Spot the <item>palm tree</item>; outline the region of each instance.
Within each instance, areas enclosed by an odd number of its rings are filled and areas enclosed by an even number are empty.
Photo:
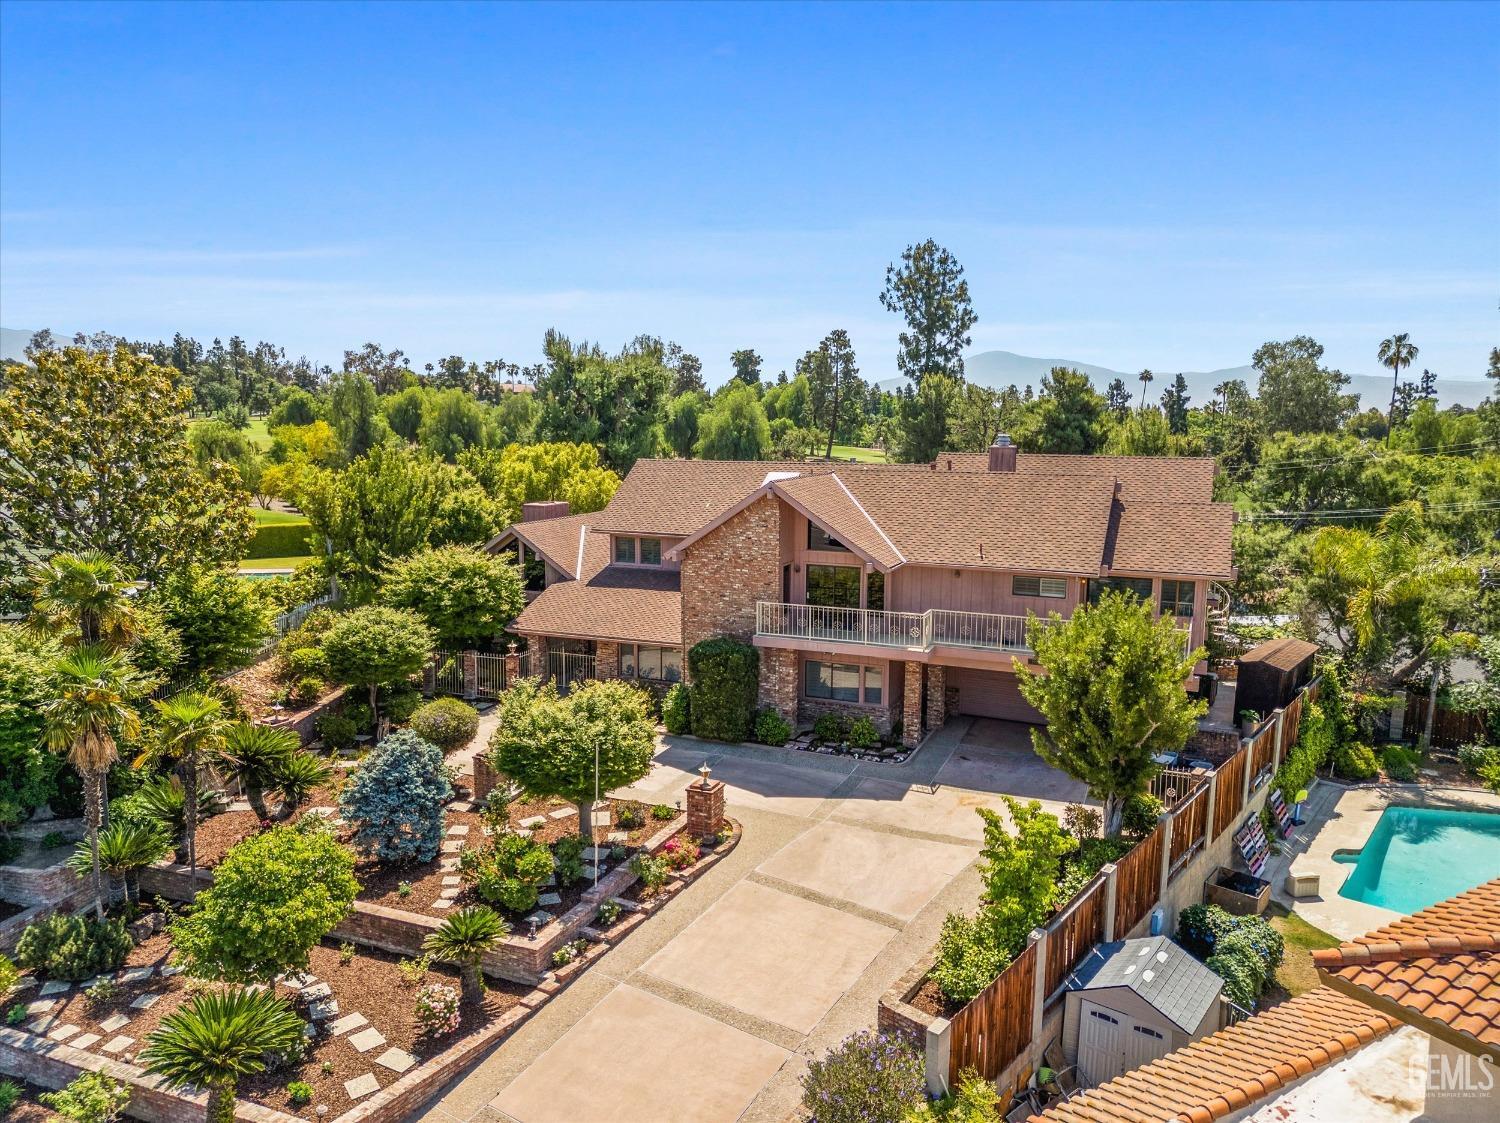
[[[71,646],[82,644],[99,644],[110,650],[121,650],[137,635],[137,623],[130,595],[131,584],[118,565],[104,553],[91,550],[76,554],[59,553],[37,566],[32,573],[32,624],[54,634]]]
[[[184,692],[164,701],[157,700],[152,703],[158,714],[158,740],[135,761],[136,767],[163,760],[174,760],[185,792],[197,792],[200,762],[205,758],[215,760],[221,756],[228,722],[224,715],[222,702],[217,698],[198,692]],[[185,799],[185,831],[190,872],[196,869],[196,829],[198,814],[198,799]]]
[[[470,1004],[482,1003],[484,991],[480,968],[484,954],[499,944],[510,933],[510,927],[500,915],[486,906],[476,906],[463,909],[447,917],[439,928],[424,939],[423,950],[459,966],[463,1001]]]
[[[100,873],[99,832],[104,776],[118,757],[115,734],[130,738],[139,734],[140,718],[126,700],[134,673],[126,659],[89,643],[63,656],[53,670],[52,696],[42,707],[48,746],[54,752],[65,753],[83,781],[86,823],[90,848],[96,912],[101,919],[104,914],[104,891]]]
[[[1138,376],[1138,379],[1141,383],[1142,387],[1141,396],[1141,408],[1144,409],[1144,403],[1147,387],[1154,379],[1154,374],[1148,369],[1143,369]]]
[[[1388,428],[1386,436],[1386,446],[1390,445],[1390,433],[1394,423],[1394,410],[1401,368],[1410,366],[1419,353],[1419,349],[1409,341],[1409,333],[1400,333],[1392,336],[1381,342],[1378,352],[1378,360],[1393,371],[1393,386],[1390,406],[1388,410]]]
[[[118,821],[101,831],[97,839],[97,854],[100,867],[111,878],[123,883],[126,899],[133,904],[139,901],[138,871],[156,862],[170,849],[170,843],[162,830],[155,826],[126,824]],[[81,844],[68,863],[81,877],[88,876],[92,868],[94,846]]]
[[[170,1087],[196,1086],[208,1089],[206,1123],[234,1123],[238,1079],[264,1071],[269,1057],[289,1052],[303,1036],[303,1021],[270,990],[228,989],[197,994],[189,1003],[163,1018],[158,1028],[150,1034],[138,1060],[147,1071],[163,1078]]]
[[[284,771],[291,757],[299,752],[301,743],[298,734],[289,730],[275,729],[250,722],[238,722],[225,730],[223,755],[241,784],[252,809],[262,822],[271,818],[265,799],[265,790],[277,788],[279,775]]]

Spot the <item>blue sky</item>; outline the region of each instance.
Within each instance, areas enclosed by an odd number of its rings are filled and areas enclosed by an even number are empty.
[[[0,12],[0,319],[8,327],[264,338],[335,364],[342,349],[372,339],[424,361],[449,353],[535,362],[547,326],[616,347],[640,331],[678,340],[703,357],[711,382],[725,377],[732,348],[756,347],[774,372],[838,326],[851,332],[866,377],[892,375],[899,322],[877,304],[885,266],[910,242],[935,236],[965,265],[979,316],[973,347],[1164,371],[1241,365],[1261,341],[1308,332],[1344,370],[1373,373],[1379,339],[1409,330],[1427,365],[1446,378],[1481,378],[1500,300],[1500,6],[1477,4],[983,6],[35,4],[6,0]]]

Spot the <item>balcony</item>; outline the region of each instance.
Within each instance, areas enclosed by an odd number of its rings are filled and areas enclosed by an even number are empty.
[[[767,602],[757,602],[757,635],[928,652],[935,647],[959,647],[998,652],[1030,653],[1025,636],[1027,617],[935,609],[921,613],[880,611]]]

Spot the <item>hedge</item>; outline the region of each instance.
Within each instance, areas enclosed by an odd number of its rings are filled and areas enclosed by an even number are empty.
[[[735,742],[747,740],[753,730],[758,682],[758,651],[753,647],[726,637],[703,640],[687,652],[690,680],[690,716],[692,732],[699,737]]]
[[[302,556],[312,556],[310,541],[311,527],[307,520],[296,522],[266,524],[258,527],[249,546],[246,558],[251,559]]]

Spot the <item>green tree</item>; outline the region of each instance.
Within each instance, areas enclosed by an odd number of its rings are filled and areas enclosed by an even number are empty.
[[[889,264],[880,298],[883,308],[901,314],[909,330],[899,334],[898,370],[919,387],[927,375],[938,373],[960,381],[964,372],[963,351],[972,341],[968,333],[977,320],[961,266],[949,251],[930,239],[905,249],[900,264]]]
[[[1145,409],[1145,396],[1149,385],[1154,379],[1154,373],[1148,369],[1143,369],[1137,377],[1141,384],[1141,395],[1139,409]]]
[[[139,628],[136,609],[127,575],[107,556],[97,551],[88,550],[77,554],[59,553],[33,568],[31,588],[32,602],[31,623],[67,645],[97,644],[114,651],[125,649],[135,638]]]
[[[320,419],[322,405],[318,399],[305,389],[295,386],[284,388],[280,400],[267,416],[267,429],[271,430],[285,426],[306,426]]]
[[[1130,411],[1131,395],[1123,379],[1116,377],[1110,383],[1106,392],[1106,404],[1109,411],[1118,420],[1123,421]]]
[[[1004,426],[998,392],[973,383],[965,383],[950,427],[949,446],[954,450],[976,452],[985,451]]]
[[[44,751],[45,726],[40,708],[47,697],[48,678],[51,666],[59,652],[51,638],[11,624],[0,624],[0,836],[47,802],[55,790],[52,778],[57,765]]]
[[[269,1058],[287,1054],[302,1043],[303,1020],[271,990],[236,988],[226,991],[208,991],[195,995],[182,1007],[165,1017],[148,1037],[139,1059],[145,1070],[163,1079],[170,1088],[205,1088],[208,1093],[205,1120],[209,1123],[232,1123],[236,1117],[236,1098],[239,1079],[265,1071]]]
[[[1095,605],[1081,605],[1067,621],[1054,612],[1047,620],[1028,620],[1028,643],[1044,673],[1034,675],[1018,668],[1017,679],[1022,695],[1047,718],[1047,725],[1032,729],[1033,748],[1047,763],[1088,784],[1090,797],[1103,801],[1106,831],[1118,835],[1124,801],[1142,792],[1159,769],[1155,756],[1184,747],[1206,705],[1188,697],[1184,685],[1202,651],[1184,652],[1183,638],[1170,616],[1153,621],[1152,606],[1126,593],[1105,592]]]
[[[762,359],[754,349],[741,349],[733,352],[730,356],[734,378],[750,386],[758,388],[762,377]]]
[[[632,685],[616,680],[591,682],[560,698],[552,685],[525,680],[501,696],[498,726],[490,742],[490,758],[495,767],[535,796],[555,796],[577,803],[581,836],[592,837],[589,814],[596,796],[639,781],[649,771],[655,745],[655,733],[646,696]]]
[[[489,644],[502,634],[524,607],[523,583],[516,565],[475,547],[446,546],[414,553],[393,563],[386,574],[380,600],[391,607],[411,610],[424,620],[435,636],[437,645],[445,649],[471,648]]]
[[[839,431],[850,427],[850,421],[857,423],[859,415],[859,403],[862,396],[863,384],[858,377],[858,368],[855,362],[855,353],[846,331],[836,328],[822,342],[819,349],[827,354],[831,385],[831,400],[827,412],[828,439],[826,457],[831,459],[834,440]]]
[[[1337,432],[1357,408],[1357,395],[1342,393],[1350,380],[1343,373],[1320,366],[1324,348],[1309,336],[1299,336],[1284,342],[1266,342],[1255,353],[1251,362],[1259,374],[1258,397],[1267,432]]]
[[[1058,453],[1093,454],[1100,448],[1106,401],[1093,389],[1086,375],[1074,369],[1055,367],[1043,378],[1041,392],[1034,405],[1033,424],[1022,430],[1018,444],[1028,451]]]
[[[230,568],[207,568],[192,566],[173,574],[151,595],[151,603],[159,609],[167,625],[177,632],[183,645],[182,670],[189,674],[220,675],[247,665],[255,656],[272,625],[264,603],[248,583]]]
[[[931,461],[949,445],[949,430],[960,403],[960,383],[946,374],[931,371],[911,397],[903,397],[898,413],[896,458],[902,462],[919,463]]]
[[[424,386],[410,386],[382,400],[381,406],[391,430],[403,440],[412,443],[416,442],[423,423],[424,415],[432,392]]]
[[[189,391],[178,384],[174,370],[139,358],[124,345],[109,353],[92,353],[77,347],[33,353],[31,365],[10,365],[0,386],[0,431],[6,435],[0,467],[0,593],[19,594],[22,577],[36,561],[59,552],[99,551],[149,583],[190,562],[238,561],[254,530],[247,497],[233,473],[220,467],[198,468],[186,436]]]
[[[223,752],[225,734],[229,725],[220,699],[198,692],[183,692],[165,700],[155,700],[152,704],[157,716],[156,739],[135,763],[137,767],[168,761],[174,764],[186,793],[198,790],[200,765],[219,759]],[[196,870],[196,832],[199,800],[188,798],[185,802],[185,827],[189,869]]]
[[[1177,373],[1173,383],[1162,395],[1162,409],[1172,434],[1177,435],[1187,435],[1189,424],[1189,397],[1186,380],[1183,374]]]
[[[404,681],[420,672],[434,648],[434,634],[415,612],[382,606],[366,606],[339,615],[323,637],[322,646],[332,679],[348,685],[368,687],[371,710],[378,710],[378,687]]]
[[[487,906],[471,906],[450,914],[436,930],[424,938],[423,950],[442,960],[459,965],[464,1002],[477,1006],[483,1001],[484,987],[481,972],[481,965],[484,955],[500,944],[510,932],[509,924],[497,913]]]
[[[771,442],[769,425],[755,390],[741,383],[734,383],[719,395],[711,408],[702,417],[695,452],[699,458],[707,460],[763,460],[769,451]]]
[[[192,425],[188,431],[188,440],[200,469],[207,470],[217,465],[227,466],[236,472],[241,485],[252,493],[256,492],[261,470],[261,458],[258,450],[245,431],[220,420],[212,420]]]
[[[98,833],[98,861],[104,874],[121,883],[128,901],[138,903],[140,898],[138,872],[164,857],[171,849],[171,843],[161,825],[115,821]],[[93,869],[94,848],[86,839],[69,859],[69,866],[82,878],[91,877]]]
[[[459,466],[471,475],[498,505],[498,517],[505,525],[519,520],[524,502],[565,500],[575,515],[603,510],[621,482],[619,474],[601,465],[599,449],[595,445],[563,442],[542,442],[528,445],[510,445],[502,449],[470,450],[460,455]]]
[[[421,447],[429,453],[453,464],[461,452],[469,448],[484,447],[487,441],[488,424],[485,409],[464,390],[450,389],[438,392],[430,398],[424,411],[418,435]]]
[[[667,401],[674,382],[673,372],[666,367],[660,346],[638,346],[609,357],[597,346],[583,344],[576,346],[566,337],[549,329],[543,342],[547,362],[535,379],[539,408],[536,434],[544,440],[595,444],[601,446],[606,463],[617,471],[626,472],[638,458],[655,455],[664,444],[663,429]]]
[[[674,397],[669,404],[664,432],[667,443],[676,457],[683,458],[691,457],[699,436],[701,419],[708,407],[708,397],[700,391],[688,391]]]
[[[343,357],[343,371],[360,375],[370,382],[377,394],[392,394],[413,377],[408,367],[407,357],[400,349],[384,350],[379,344],[366,342],[358,351],[345,350]]]
[[[391,436],[390,427],[381,409],[375,385],[364,375],[346,371],[332,379],[329,390],[328,418],[337,436],[345,462],[353,461],[388,441]]]
[[[1161,456],[1173,454],[1173,437],[1167,420],[1158,409],[1151,407],[1133,411],[1112,429],[1102,451],[1112,455]]]
[[[1387,429],[1386,442],[1388,447],[1390,442],[1390,430],[1395,424],[1397,389],[1402,368],[1410,366],[1419,353],[1417,346],[1411,343],[1409,333],[1399,333],[1391,336],[1381,342],[1377,355],[1379,362],[1393,371],[1393,385],[1391,401],[1387,416]]]
[[[305,970],[310,952],[346,915],[359,887],[353,875],[354,855],[324,828],[282,825],[246,838],[231,848],[215,871],[214,883],[196,897],[194,910],[172,923],[171,937],[189,974],[206,979],[245,983],[268,983],[285,972]]]
[[[264,797],[268,790],[278,790],[289,776],[291,762],[301,751],[301,738],[292,730],[278,729],[248,721],[233,723],[225,730],[221,756],[243,788],[247,800],[259,820],[263,822],[272,818]]]
[[[100,873],[98,847],[104,780],[110,766],[118,759],[116,735],[133,739],[140,731],[140,717],[127,700],[133,686],[133,671],[125,657],[85,644],[65,654],[55,665],[50,679],[49,696],[41,707],[48,746],[53,752],[64,753],[83,781],[86,829],[89,837],[96,914],[102,919],[104,912],[104,888]]]

